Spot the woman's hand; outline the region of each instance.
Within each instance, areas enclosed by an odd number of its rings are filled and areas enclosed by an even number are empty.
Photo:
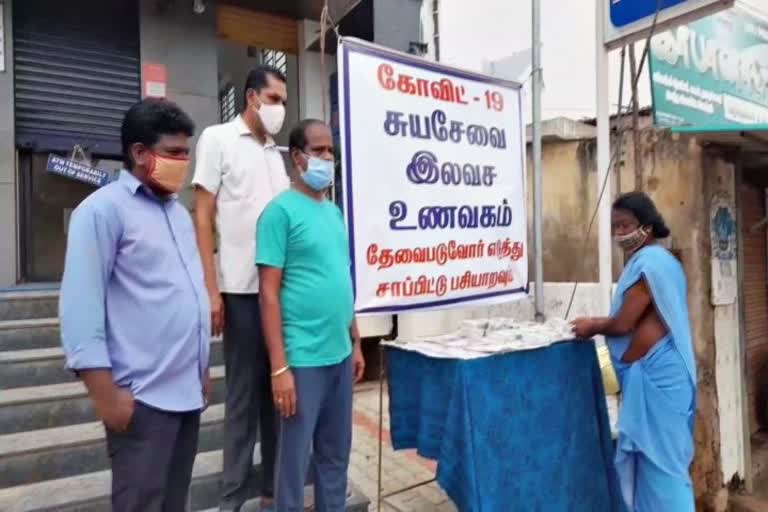
[[[592,318],[579,318],[572,321],[571,324],[572,330],[576,337],[580,339],[591,339],[597,332],[596,321]]]

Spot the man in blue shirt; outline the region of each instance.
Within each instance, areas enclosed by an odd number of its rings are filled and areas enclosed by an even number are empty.
[[[352,401],[353,383],[363,377],[364,365],[354,314],[348,241],[341,211],[325,197],[334,177],[333,144],[329,128],[321,121],[305,120],[290,133],[289,147],[294,173],[293,187],[281,193],[265,208],[258,222],[256,260],[259,267],[259,296],[263,328],[270,361],[273,398],[282,417],[278,430],[278,451],[275,472],[275,500],[277,512],[301,512],[303,508],[303,487],[311,452],[315,486],[315,512],[341,512],[345,510],[347,478],[352,432]]]
[[[196,451],[201,410],[207,405],[210,387],[209,373],[210,307],[190,214],[175,196],[185,183],[189,161],[189,140],[195,129],[192,121],[178,106],[165,100],[147,99],[128,109],[122,124],[122,145],[126,168],[115,181],[91,194],[74,212],[69,227],[65,269],[60,296],[61,335],[68,368],[74,370],[85,384],[96,413],[105,426],[112,469],[112,503],[114,512],[172,512],[185,510]]]

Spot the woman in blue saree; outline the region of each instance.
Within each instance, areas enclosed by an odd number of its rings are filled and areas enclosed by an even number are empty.
[[[583,339],[604,334],[621,388],[621,401],[615,462],[623,497],[629,512],[694,512],[694,501],[689,469],[694,453],[693,431],[695,410],[696,372],[687,304],[687,285],[682,266],[672,254],[656,243],[671,233],[651,199],[643,193],[633,192],[619,197],[613,204],[612,229],[614,240],[623,250],[627,261],[618,283],[609,318],[579,318],[573,322],[574,334]]]

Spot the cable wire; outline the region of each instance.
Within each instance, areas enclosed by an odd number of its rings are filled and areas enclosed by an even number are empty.
[[[592,230],[609,180],[611,175],[611,171],[622,147],[624,135],[627,130],[626,124],[622,123],[623,106],[622,102],[623,96],[624,66],[625,47],[622,50],[622,71],[620,79],[619,101],[618,105],[617,114],[618,119],[621,124],[617,133],[618,140],[607,167],[593,213],[592,213],[584,239],[582,254],[586,252],[589,239]],[[637,101],[636,95],[637,87],[645,61],[648,55],[651,41],[656,29],[659,14],[662,8],[662,0],[657,0],[657,7],[647,36],[638,68],[638,72],[632,85],[632,94],[630,104]],[[579,281],[575,280],[564,318],[567,320],[573,306]]]

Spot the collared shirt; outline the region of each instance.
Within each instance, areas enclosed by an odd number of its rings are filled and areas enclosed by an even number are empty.
[[[188,211],[173,197],[166,200],[159,199],[128,172],[122,171],[118,180],[92,193],[73,213],[69,227],[65,269],[60,296],[61,337],[69,369],[111,369],[117,386],[130,389],[136,399],[150,406],[167,411],[192,411],[203,407],[202,376],[208,366],[210,345],[210,307],[192,222]]]
[[[196,150],[196,165],[193,183],[216,195],[216,227],[219,239],[218,262],[218,282],[220,291],[224,293],[258,293],[258,271],[254,264],[255,254],[254,233],[258,219],[266,205],[279,193],[289,187],[289,181],[282,156],[272,140],[263,145],[254,136],[241,117],[237,116],[232,122],[206,128],[200,136]]]

